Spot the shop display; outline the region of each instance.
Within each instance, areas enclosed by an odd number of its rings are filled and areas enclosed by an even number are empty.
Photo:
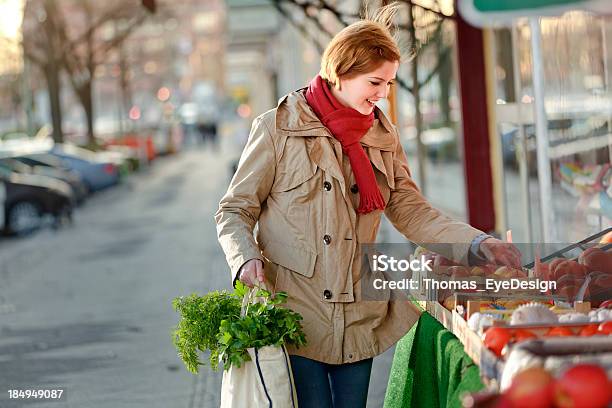
[[[417,277],[422,283],[425,279],[470,280],[471,286],[467,289],[446,290],[442,289],[424,291],[429,300],[420,302],[421,306],[456,336],[463,345],[466,353],[478,366],[487,391],[469,396],[465,406],[486,407],[605,407],[611,400],[609,380],[612,376],[612,244],[599,242],[612,232],[612,228],[562,249],[520,269],[483,265],[470,268],[455,264],[438,255],[434,256],[434,271]],[[525,285],[513,290],[482,291],[485,280],[502,281],[514,280],[527,283],[538,279],[554,281],[557,287],[543,290]],[[587,397],[580,400],[579,394],[592,389]],[[432,257],[426,250],[420,249],[419,254]],[[599,385],[596,392],[593,383]]]

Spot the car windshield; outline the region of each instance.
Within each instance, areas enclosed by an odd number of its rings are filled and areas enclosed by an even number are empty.
[[[16,159],[21,160],[29,164],[34,164],[38,163],[43,165],[60,168],[64,168],[65,166],[61,159],[51,155],[47,154],[39,154],[35,155],[24,156]]]
[[[80,159],[92,162],[98,161],[96,154],[92,151],[68,144],[63,144],[65,145],[58,146],[58,152],[61,153],[78,157]]]

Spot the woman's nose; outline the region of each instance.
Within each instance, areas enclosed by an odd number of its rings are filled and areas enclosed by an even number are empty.
[[[391,88],[385,85],[382,89],[379,89],[376,96],[380,99],[386,99],[389,93],[390,89]]]

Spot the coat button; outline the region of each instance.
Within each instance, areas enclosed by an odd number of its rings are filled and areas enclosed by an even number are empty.
[[[327,181],[326,180],[323,184],[323,187],[325,191],[330,191],[332,187],[331,183]]]
[[[355,194],[358,193],[359,190],[357,184],[355,184],[350,187],[350,191]]]
[[[330,245],[332,238],[331,240],[331,236],[327,235],[325,235],[324,234],[323,241],[325,245]]]
[[[332,292],[330,290],[326,289],[327,290],[324,290],[323,294],[324,298],[330,300],[332,296]]]

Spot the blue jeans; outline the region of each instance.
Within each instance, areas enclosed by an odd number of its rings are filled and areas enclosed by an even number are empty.
[[[366,406],[372,362],[372,358],[356,362],[337,365],[324,363],[299,356],[290,355],[290,360],[300,408],[365,408]]]

